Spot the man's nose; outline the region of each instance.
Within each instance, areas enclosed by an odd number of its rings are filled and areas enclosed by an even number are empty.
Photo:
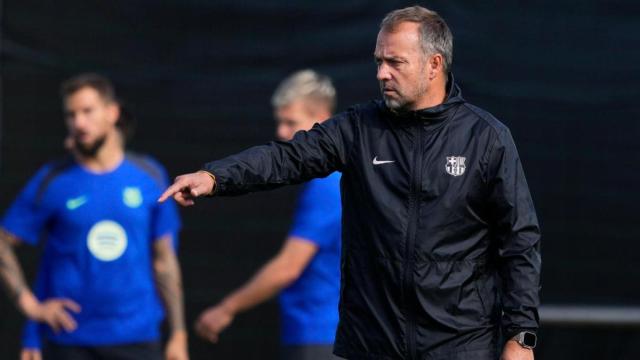
[[[71,128],[74,129],[81,129],[85,126],[86,122],[86,121],[85,117],[79,114],[75,114],[73,115],[69,115],[68,121]]]
[[[276,134],[279,140],[285,141],[289,140],[289,133],[285,127],[281,126],[280,125],[277,129]]]
[[[391,78],[388,66],[385,64],[383,63],[379,65],[377,69],[377,79],[380,81],[388,80]]]

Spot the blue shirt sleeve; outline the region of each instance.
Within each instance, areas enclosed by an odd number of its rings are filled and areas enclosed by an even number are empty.
[[[47,208],[46,204],[42,201],[41,186],[44,179],[50,170],[50,166],[43,166],[21,191],[6,213],[2,221],[2,226],[5,230],[27,243],[34,245],[38,242],[42,230],[46,224],[53,212],[52,208]]]
[[[41,349],[42,345],[42,333],[44,325],[41,324],[32,320],[27,320],[23,329],[22,338],[22,348]]]
[[[340,173],[336,172],[327,177],[313,180],[306,184],[299,198],[294,220],[289,236],[299,237],[312,242],[320,248],[330,246],[333,238],[327,235],[340,228],[341,222]]]

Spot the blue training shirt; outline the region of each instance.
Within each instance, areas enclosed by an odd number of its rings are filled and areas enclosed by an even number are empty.
[[[78,325],[76,330],[69,333],[62,331],[56,335],[47,325],[27,322],[23,338],[23,347],[39,348],[41,335],[56,344],[99,346],[160,340],[160,323],[165,314],[154,282],[152,264],[152,246],[154,241],[166,235],[173,236],[175,246],[180,223],[175,202],[160,204],[157,199],[167,185],[166,173],[158,163],[147,157],[127,154],[122,163],[111,172],[99,174],[92,173],[72,160],[47,164],[29,181],[7,212],[2,222],[4,229],[29,244],[36,245],[44,232],[47,238],[33,291],[41,301],[50,298],[70,298],[83,308],[79,314],[71,313]]]
[[[304,239],[317,245],[318,251],[308,265],[299,279],[283,291],[280,296],[282,339],[284,345],[333,344],[338,321],[338,307],[340,288],[341,211],[340,184],[341,173],[335,172],[325,178],[315,179],[305,184],[298,203],[293,225],[289,235]]]

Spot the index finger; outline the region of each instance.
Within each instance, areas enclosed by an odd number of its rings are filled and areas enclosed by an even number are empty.
[[[170,197],[179,192],[185,187],[181,182],[182,181],[178,180],[174,184],[167,188],[163,194],[162,194],[158,200],[158,202],[163,202],[167,200]]]
[[[204,325],[202,321],[203,320],[197,320],[194,327],[196,332],[200,337],[207,338],[207,333]]]

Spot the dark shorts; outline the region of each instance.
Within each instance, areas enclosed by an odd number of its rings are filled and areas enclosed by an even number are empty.
[[[333,354],[333,345],[290,345],[288,346],[282,346],[281,355],[281,360],[326,360],[341,359]]]
[[[43,360],[142,360],[163,360],[163,355],[162,348],[159,342],[152,342],[148,343],[140,343],[111,346],[74,346],[49,343],[43,348]]]

